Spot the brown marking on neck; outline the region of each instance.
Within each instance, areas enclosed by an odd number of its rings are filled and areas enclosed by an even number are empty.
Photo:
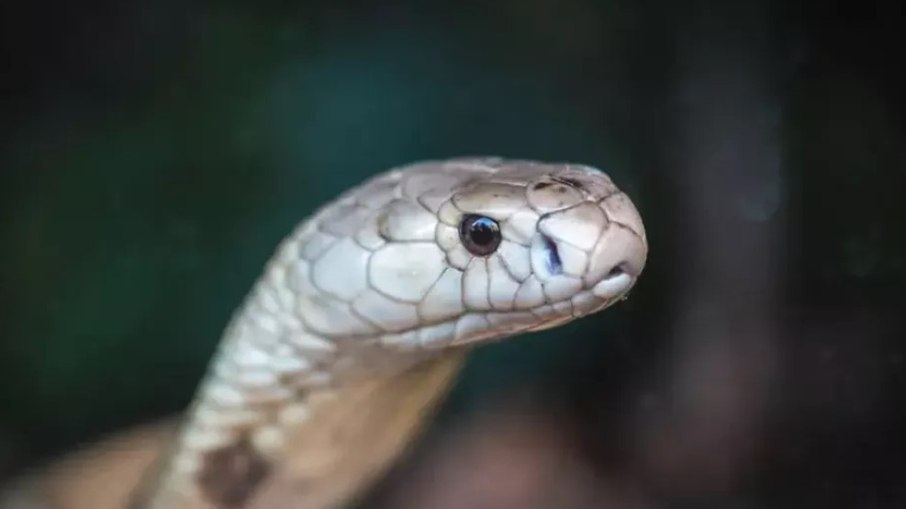
[[[237,509],[244,506],[271,471],[271,467],[267,460],[254,448],[247,436],[243,436],[235,443],[212,451],[204,455],[202,467],[196,479],[203,496],[218,507],[230,509]]]

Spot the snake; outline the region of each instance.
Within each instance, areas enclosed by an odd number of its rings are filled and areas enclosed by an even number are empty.
[[[647,263],[648,242],[640,214],[629,197],[602,170],[581,164],[486,157],[463,157],[411,163],[381,172],[315,211],[284,238],[239,307],[234,311],[178,431],[129,497],[128,509],[336,509],[353,500],[394,464],[445,398],[469,352],[476,346],[534,331],[548,329],[604,309],[626,298]]]

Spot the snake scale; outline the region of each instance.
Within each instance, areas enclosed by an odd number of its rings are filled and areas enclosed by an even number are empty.
[[[471,347],[524,332],[546,329],[605,308],[625,297],[644,267],[648,246],[643,224],[633,203],[603,172],[587,166],[494,158],[462,158],[416,163],[386,171],[347,192],[301,223],[279,246],[259,280],[228,323],[216,353],[178,432],[130,498],[129,509],[324,509],[341,507],[381,474],[401,452],[442,398]]]

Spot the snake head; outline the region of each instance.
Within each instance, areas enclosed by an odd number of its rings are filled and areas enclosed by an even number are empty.
[[[291,292],[286,299],[307,331],[326,338],[358,338],[366,342],[414,348],[434,348],[497,339],[520,331],[544,329],[602,309],[624,297],[642,272],[647,254],[647,242],[641,218],[629,198],[602,172],[586,166],[481,158],[416,163],[381,174],[325,207],[286,241],[272,264],[270,280],[285,284]]]

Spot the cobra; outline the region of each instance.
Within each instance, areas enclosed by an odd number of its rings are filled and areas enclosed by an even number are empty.
[[[390,170],[352,189],[301,223],[279,246],[259,280],[228,323],[216,353],[177,434],[131,497],[132,509],[272,509],[280,507],[324,509],[341,507],[384,472],[439,404],[470,348],[521,333],[546,329],[598,311],[626,297],[644,268],[648,247],[642,220],[630,199],[603,172],[587,166],[494,158],[462,158],[418,163]]]

